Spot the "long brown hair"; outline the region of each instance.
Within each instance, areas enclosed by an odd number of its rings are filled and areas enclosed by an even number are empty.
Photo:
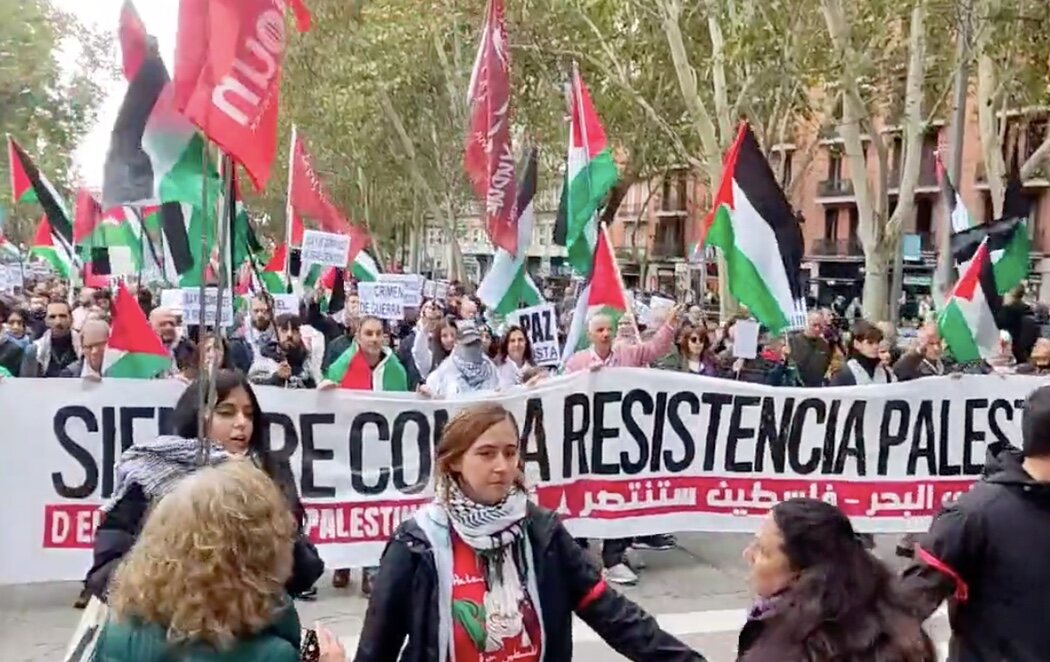
[[[458,481],[459,477],[452,468],[453,464],[464,456],[481,435],[491,428],[505,421],[510,423],[515,430],[519,429],[516,419],[512,413],[498,403],[484,403],[465,408],[452,417],[444,428],[436,450],[435,471],[436,490],[443,500],[447,495],[450,481]],[[519,474],[514,483],[521,489],[526,489],[524,478],[524,462],[521,443],[519,440],[518,461]]]

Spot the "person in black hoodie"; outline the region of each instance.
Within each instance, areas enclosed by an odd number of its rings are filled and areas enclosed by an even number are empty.
[[[928,533],[920,537],[915,548],[915,562],[903,573],[902,584],[919,617],[927,618],[947,599],[952,633],[948,662],[1034,662],[1047,659],[1050,648],[1050,633],[1046,614],[1050,570],[1044,560],[1050,558],[1050,385],[1035,390],[1026,400],[1021,422],[1022,444],[1020,451],[1004,441],[989,445],[983,478],[956,501],[937,515]]]
[[[523,480],[519,428],[512,414],[498,404],[486,403],[461,410],[445,427],[435,455],[436,499],[400,525],[384,551],[363,624],[354,662],[441,662],[485,658],[561,661],[573,660],[572,617],[575,613],[613,648],[628,659],[667,662],[703,662],[703,657],[664,631],[648,613],[611,588],[554,514],[530,502]]]
[[[221,370],[215,374],[216,405],[210,417],[206,434],[210,442],[206,454],[196,440],[199,411],[199,382],[191,383],[178,400],[172,418],[174,435],[164,435],[146,442],[136,442],[122,453],[116,472],[118,479],[112,498],[103,506],[104,515],[95,535],[93,564],[85,580],[85,589],[74,606],[83,608],[92,594],[105,601],[111,576],[125,554],[131,549],[143,525],[148,508],[175,487],[178,481],[202,466],[218,464],[235,455],[247,456],[271,478],[284,495],[300,529],[293,548],[294,568],[286,587],[291,596],[308,593],[324,571],[324,564],[316,550],[302,532],[305,521],[305,513],[288,460],[279,458],[268,449],[268,427],[251,385],[243,374],[237,371]]]

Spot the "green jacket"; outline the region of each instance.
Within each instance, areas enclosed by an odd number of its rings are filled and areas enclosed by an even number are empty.
[[[197,644],[174,646],[166,641],[165,628],[136,619],[123,622],[111,620],[105,625],[95,652],[94,662],[300,662],[300,622],[294,607],[289,605],[278,614],[270,627],[257,635],[239,641],[233,649],[226,651],[218,651],[209,646]]]

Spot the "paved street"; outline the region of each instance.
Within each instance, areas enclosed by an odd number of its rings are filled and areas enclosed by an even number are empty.
[[[663,627],[706,655],[712,662],[732,662],[735,658],[736,635],[743,622],[750,600],[746,585],[746,569],[740,555],[750,536],[731,534],[690,534],[679,537],[680,548],[666,552],[646,552],[638,554],[648,565],[638,586],[625,589],[626,593],[658,617]],[[0,662],[51,662],[59,659],[80,613],[69,607],[79,588],[72,583],[0,588]],[[335,631],[345,642],[352,659],[366,604],[358,589],[359,575],[355,574],[351,589],[336,592],[326,577],[318,602],[297,604],[304,624],[320,621]],[[620,659],[583,624],[577,621],[574,630],[576,659],[603,660]],[[946,618],[941,614],[931,619],[929,626],[936,642],[943,647],[948,635]],[[891,557],[895,538],[880,537],[878,553],[885,558]]]

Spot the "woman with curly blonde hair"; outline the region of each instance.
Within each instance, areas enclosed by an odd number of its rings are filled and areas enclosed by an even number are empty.
[[[300,656],[300,623],[294,608],[283,588],[292,571],[292,551],[296,525],[284,496],[271,479],[247,460],[233,460],[215,468],[204,468],[179,483],[151,512],[136,543],[114,575],[109,598],[111,613],[96,650],[96,662],[157,662],[179,660],[299,662]],[[345,660],[340,645],[326,632],[321,631],[322,660]]]

